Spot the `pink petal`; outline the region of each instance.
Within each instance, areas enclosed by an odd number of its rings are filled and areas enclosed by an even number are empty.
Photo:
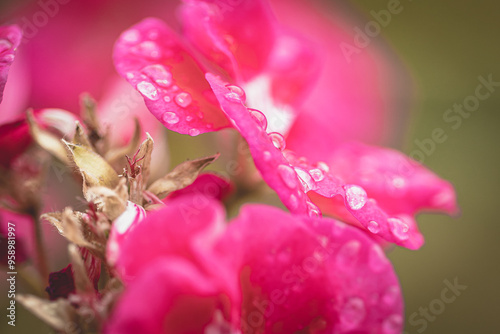
[[[246,332],[279,333],[293,333],[299,331],[325,333],[400,333],[403,319],[403,304],[398,280],[389,261],[380,247],[364,233],[355,228],[333,220],[294,216],[272,207],[254,205],[243,208],[239,217],[233,220],[218,246],[218,250],[224,254],[232,253],[235,268],[239,268],[243,301],[240,327]]]
[[[8,26],[1,26],[0,29],[0,104],[3,99],[3,93],[7,80],[7,78],[10,67],[14,60],[16,51],[21,41],[22,37],[22,32],[20,28],[16,25],[12,25]]]
[[[323,161],[313,165],[302,157],[298,157],[291,151],[282,151],[285,145],[284,139],[278,134],[273,133],[268,135],[242,103],[226,97],[230,91],[221,79],[209,73],[207,77],[220,103],[223,110],[233,122],[247,142],[257,168],[268,185],[275,190],[285,206],[293,213],[316,215],[320,212],[304,193],[312,191],[324,197],[332,198],[339,195],[343,198],[344,210],[342,217],[355,218],[355,222],[360,226],[388,241],[414,250],[421,246],[420,237],[417,230],[409,228],[406,224],[387,214],[373,200],[369,200],[364,189],[354,184],[348,184],[334,174],[329,172],[328,167]],[[378,227],[375,233],[369,228],[375,223]]]
[[[123,33],[115,45],[114,54],[115,65],[119,73],[143,95],[146,105],[156,118],[169,129],[184,134],[197,135],[201,133],[215,131],[229,126],[229,122],[217,106],[209,85],[205,80],[203,70],[174,32],[160,20],[150,18],[142,21]]]
[[[276,25],[268,3],[261,0],[243,0],[239,1],[221,0],[209,0],[205,1],[191,0],[185,0],[181,10],[181,14],[184,30],[187,37],[206,57],[224,69],[232,76],[237,78],[241,74],[242,80],[246,80],[255,75],[265,67],[276,37]]]
[[[222,231],[224,224],[224,211],[220,204],[212,199],[189,196],[182,196],[168,202],[165,208],[152,213],[138,224],[134,228],[122,241],[116,262],[116,267],[121,277],[126,281],[130,281],[142,271],[149,267],[150,263],[159,258],[167,256],[174,257],[182,257],[191,261],[208,272],[217,269],[208,267],[208,262],[213,262],[208,251],[211,244]]]
[[[216,174],[208,172],[200,175],[198,177],[192,184],[180,190],[174,192],[167,197],[164,201],[166,204],[170,200],[177,197],[189,195],[190,196],[201,196],[207,198],[212,198],[221,201],[230,194],[234,190],[234,186],[231,181]]]
[[[106,257],[109,264],[114,265],[120,254],[121,246],[128,236],[137,226],[140,222],[146,218],[146,212],[143,207],[132,202],[128,201],[126,209],[120,216],[113,221],[106,249]]]
[[[239,101],[227,97],[231,92],[227,84],[223,82],[220,78],[208,73],[206,77],[210,83],[214,92],[217,97],[222,108],[229,118],[233,121],[235,126],[247,141],[256,166],[260,172],[264,180],[275,190],[282,201],[291,211],[299,213],[307,213],[307,197],[301,189],[295,172],[283,155],[281,151],[274,146],[273,139],[279,146],[279,141],[283,138],[278,134],[269,137],[252,115],[253,111],[248,109]]]
[[[453,186],[417,162],[394,150],[369,146],[358,143],[348,143],[336,148],[328,159],[330,166],[334,173],[349,183],[354,183],[363,187],[371,198],[375,199],[380,207],[390,214],[404,214],[413,215],[423,210],[443,211],[449,214],[456,214],[458,210],[455,193]]]
[[[115,334],[113,333],[132,334],[140,333],[149,334],[156,334],[167,333],[171,334],[194,333],[202,333],[212,319],[216,310],[228,312],[229,307],[224,289],[220,287],[216,281],[208,277],[189,261],[169,257],[150,262],[146,270],[140,272],[138,276],[126,289],[105,328],[104,333]]]

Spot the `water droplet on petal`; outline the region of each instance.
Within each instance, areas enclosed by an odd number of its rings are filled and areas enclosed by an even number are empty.
[[[225,94],[225,98],[230,101],[233,102],[241,102],[245,103],[246,97],[244,90],[240,87],[235,85],[226,85],[226,88],[228,88],[229,92]]]
[[[363,208],[366,203],[367,199],[367,195],[364,189],[358,186],[354,185],[347,185],[349,186],[345,186],[346,195],[346,199],[348,204],[351,209],[356,210]]]
[[[175,98],[175,102],[181,107],[185,108],[189,106],[191,103],[192,102],[192,98],[190,94],[186,92],[182,92],[178,94],[177,94]]]
[[[158,64],[153,64],[155,65],[150,65],[143,68],[142,72],[150,78],[160,86],[165,88],[170,86],[172,83],[172,76],[170,72],[162,65]]]
[[[401,330],[403,323],[403,319],[400,315],[396,314],[393,314],[384,320],[382,324],[382,333],[385,334],[396,334],[401,332]]]
[[[260,127],[264,130],[268,129],[267,128],[267,119],[263,113],[256,109],[248,108],[249,113],[250,113]]]
[[[396,188],[400,189],[404,187],[406,182],[405,183],[405,179],[401,177],[394,177],[392,180],[392,185]]]
[[[278,172],[280,176],[283,181],[288,187],[292,189],[297,187],[297,179],[296,174],[292,167],[282,164],[278,166]]]
[[[133,74],[135,73],[129,72],[126,73],[126,78],[129,79],[133,79],[135,75]]]
[[[161,57],[161,50],[160,48],[155,42],[151,41],[145,41],[131,49],[132,51],[133,52],[139,55],[155,59],[157,59]]]
[[[344,268],[345,269],[350,267],[354,264],[357,259],[357,256],[361,247],[361,243],[356,240],[351,240],[343,245],[338,252],[336,260],[340,268]]]
[[[196,136],[200,134],[200,131],[197,129],[193,128],[188,131],[189,135],[194,136]]]
[[[344,330],[349,331],[355,329],[365,319],[366,313],[365,305],[362,299],[357,297],[353,297],[348,299],[341,309],[339,317],[340,317],[340,321]]]
[[[276,132],[273,132],[269,134],[268,135],[272,142],[275,147],[281,151],[285,150],[286,144],[284,137],[281,134]]]
[[[393,217],[394,218],[388,218],[388,220],[392,234],[398,239],[403,241],[408,239],[409,237],[409,229],[408,225],[404,223],[401,219]]]
[[[140,31],[138,31],[134,29],[131,29],[124,32],[121,37],[122,39],[123,40],[128,43],[135,43],[139,41],[141,36],[139,32]]]
[[[144,81],[141,82],[136,85],[137,89],[142,95],[151,100],[156,100],[160,97],[159,96],[158,92],[154,85],[148,82]]]
[[[168,96],[164,96],[163,100],[168,103],[171,102],[171,98]]]
[[[307,192],[315,188],[315,183],[311,175],[305,170],[301,168],[297,167],[294,168],[294,169],[300,181],[304,192],[308,193]]]
[[[294,210],[295,209],[298,207],[299,203],[299,201],[296,195],[295,194],[291,194],[293,195],[290,195],[289,200],[290,209]]]
[[[368,227],[367,225],[368,230],[374,234],[376,234],[380,231],[380,227],[378,223],[377,222],[372,220],[368,222]]]
[[[171,112],[165,112],[163,116],[163,121],[164,121],[169,124],[174,125],[172,124],[176,124],[179,122],[179,118],[175,113]]]
[[[318,168],[323,171],[323,172],[328,173],[329,171],[330,170],[328,165],[324,162],[321,161],[316,163],[317,168]]]
[[[312,177],[316,182],[320,182],[325,178],[325,174],[324,173],[321,169],[317,168],[315,168],[310,170],[309,171],[309,172]]]
[[[308,213],[310,217],[319,217],[321,216],[321,212],[319,208],[313,203],[309,200],[307,200]]]
[[[270,152],[268,151],[264,151],[263,153],[263,157],[264,161],[269,162],[271,160],[272,156]]]
[[[384,293],[381,299],[384,304],[390,307],[394,305],[400,296],[400,290],[398,286],[390,286]]]
[[[186,120],[187,122],[191,122],[193,120],[193,116],[188,115],[187,117],[186,115]]]

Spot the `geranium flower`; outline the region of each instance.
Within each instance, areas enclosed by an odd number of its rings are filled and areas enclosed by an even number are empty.
[[[291,215],[278,209],[262,205],[245,206],[238,217],[226,225],[222,206],[213,199],[200,206],[190,195],[174,199],[163,209],[153,213],[134,227],[120,245],[121,250],[116,263],[117,271],[126,284],[126,288],[104,330],[105,333],[293,333],[397,333],[401,332],[403,307],[399,283],[389,262],[379,245],[358,229],[331,219]]]
[[[375,93],[381,78],[377,73],[377,54],[363,52],[351,71],[339,58],[340,48],[334,49],[347,36],[336,27],[322,21],[310,28],[321,37],[313,42],[277,23],[267,1],[211,1],[185,0],[180,10],[184,31],[183,38],[158,19],[148,18],[123,33],[116,44],[114,58],[118,72],[142,94],[149,110],[169,129],[193,136],[230,127],[236,128],[247,141],[256,166],[264,179],[292,213],[319,215],[318,203],[323,210],[366,230],[370,234],[411,249],[418,249],[424,241],[412,216],[423,209],[453,213],[457,211],[454,191],[451,185],[422,166],[399,152],[350,141],[359,139],[372,141],[381,136],[380,111],[384,106],[381,96]],[[310,19],[311,15],[306,6],[296,6],[301,12],[287,13],[301,18],[304,13]],[[328,34],[327,29],[333,29],[333,34]]]

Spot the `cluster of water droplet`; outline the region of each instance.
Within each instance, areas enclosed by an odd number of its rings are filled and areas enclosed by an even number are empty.
[[[148,40],[143,40],[141,32],[135,29],[131,29],[124,33],[121,38],[124,42],[134,45],[129,48],[132,54],[138,55],[145,59],[152,59],[155,63],[146,66],[137,72],[129,72],[125,75],[129,81],[137,82],[136,88],[144,98],[153,101],[158,101],[161,99],[168,104],[175,103],[176,107],[165,107],[166,111],[160,116],[162,121],[171,126],[177,126],[183,123],[188,124],[203,119],[204,115],[196,108],[189,108],[193,103],[193,99],[190,93],[182,90],[177,86],[169,68],[161,63],[162,58],[172,53],[160,46],[158,40],[160,33],[156,30],[151,30],[146,33]],[[187,131],[190,135],[195,136],[200,133],[199,124]],[[176,108],[181,108],[185,109],[185,117],[176,112]],[[204,124],[207,128],[211,128],[212,124]]]

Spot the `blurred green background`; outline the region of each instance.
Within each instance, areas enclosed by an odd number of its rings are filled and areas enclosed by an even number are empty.
[[[462,213],[458,218],[436,215],[423,215],[418,218],[420,228],[426,239],[426,244],[418,251],[410,251],[400,248],[394,249],[390,255],[401,281],[406,305],[406,333],[500,333],[500,325],[496,317],[500,314],[500,289],[497,285],[500,280],[500,225],[496,216],[496,197],[500,184],[498,175],[500,132],[497,126],[500,122],[500,86],[455,130],[443,120],[443,114],[456,103],[460,104],[469,96],[474,94],[480,76],[487,77],[492,74],[493,81],[500,81],[500,44],[497,37],[500,32],[500,4],[492,0],[466,1],[440,0],[401,0],[402,12],[392,16],[390,23],[381,29],[381,35],[372,38],[378,42],[385,40],[398,55],[410,71],[416,90],[409,131],[405,134],[404,143],[393,143],[410,155],[417,148],[415,141],[428,139],[435,128],[443,128],[448,140],[437,145],[433,153],[425,156],[424,164],[455,185]],[[179,146],[173,164],[192,156],[211,154],[207,149],[216,138],[209,135],[190,140],[188,146],[197,148],[199,152],[185,151],[186,147]],[[351,0],[352,5],[365,15],[357,26],[363,29],[363,24],[375,19],[369,12],[387,9],[389,0]],[[17,327],[8,333],[50,333],[49,329],[19,308]],[[445,281],[455,281],[467,287],[451,304],[440,304],[442,290],[446,287]],[[419,312],[431,306],[440,310],[435,315],[430,311],[428,320]],[[169,140],[175,140],[180,135],[169,133]],[[259,200],[276,201],[275,196]],[[415,322],[408,322],[413,314]],[[0,329],[5,330],[3,320]],[[439,305],[445,305],[444,309],[439,309]]]
[[[415,81],[417,96],[412,116],[411,128],[405,138],[404,151],[409,154],[418,148],[414,141],[429,138],[433,129],[442,127],[449,139],[436,146],[435,152],[425,157],[424,163],[441,176],[449,180],[455,185],[462,213],[458,219],[435,215],[423,215],[418,218],[420,228],[427,242],[421,250],[415,252],[397,248],[390,255],[401,281],[406,303],[406,333],[500,333],[499,314],[500,287],[500,226],[496,211],[498,188],[500,184],[498,146],[500,142],[500,86],[455,130],[443,121],[443,114],[456,103],[462,104],[466,97],[474,94],[480,76],[492,75],[494,81],[500,82],[500,44],[497,37],[500,32],[500,5],[497,1],[409,0],[401,1],[402,11],[393,17],[387,27],[382,28],[381,34],[405,63]],[[441,291],[445,288],[444,279],[453,282],[456,277],[459,284],[468,286],[454,302],[446,304],[442,314],[436,299],[441,299]],[[374,19],[369,12],[387,9],[389,0],[354,0],[354,4],[364,13],[366,22]],[[425,328],[422,322],[409,324],[409,317],[417,311],[414,321],[426,318],[419,314],[421,308],[429,308],[431,303],[438,315],[431,314]]]

